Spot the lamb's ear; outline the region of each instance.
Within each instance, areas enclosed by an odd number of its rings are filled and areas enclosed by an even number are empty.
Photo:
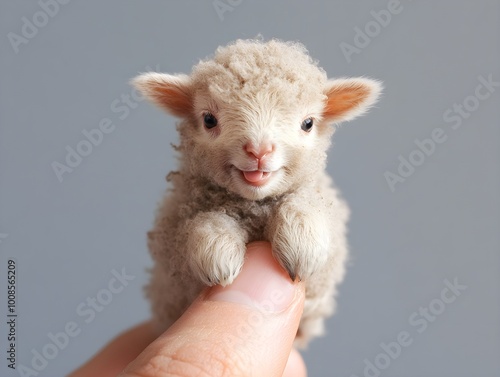
[[[136,88],[147,98],[173,115],[180,117],[185,117],[192,113],[192,90],[189,76],[180,74],[178,75],[172,75],[154,72],[142,74],[131,80],[132,85]]]
[[[339,79],[329,80],[324,92],[327,97],[323,114],[323,118],[328,121],[335,122],[349,121],[364,113],[377,101],[382,89],[382,84],[378,81],[365,78],[341,78]]]

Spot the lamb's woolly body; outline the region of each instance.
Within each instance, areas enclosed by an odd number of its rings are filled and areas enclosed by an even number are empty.
[[[225,223],[218,227],[216,223],[206,230],[214,235],[230,238],[228,243],[231,248],[236,234],[242,238],[241,247],[244,248],[246,243],[256,240],[269,240],[269,218],[278,206],[290,199],[295,204],[331,220],[325,229],[329,232],[331,247],[328,257],[321,269],[315,272],[307,281],[305,307],[297,339],[297,345],[305,345],[309,338],[322,334],[324,318],[333,312],[333,299],[336,283],[341,282],[344,276],[345,261],[347,256],[346,227],[349,212],[347,206],[340,198],[327,176],[320,176],[315,185],[276,197],[255,201],[243,199],[209,183],[194,179],[185,179],[180,171],[169,176],[173,188],[160,206],[154,227],[148,234],[148,245],[155,263],[152,273],[152,279],[147,289],[148,295],[152,303],[154,316],[161,330],[168,328],[182,313],[200,292],[204,285],[193,271],[190,265],[191,252],[187,239],[194,230],[192,224],[193,218],[199,213],[215,212],[227,218]],[[296,232],[292,232],[286,236],[292,244]],[[311,197],[310,192],[318,193],[316,197]],[[234,224],[229,221],[234,218]]]
[[[155,262],[147,291],[159,329],[163,330],[172,324],[207,284],[228,284],[236,277],[244,261],[245,245],[253,240],[267,240],[272,243],[275,256],[292,277],[297,276],[306,282],[306,302],[297,338],[298,345],[305,345],[310,338],[323,332],[323,319],[333,312],[336,286],[343,278],[347,255],[346,226],[349,211],[325,172],[326,154],[334,128],[327,125],[362,113],[374,102],[379,90],[377,82],[363,79],[328,80],[325,72],[311,59],[302,45],[272,40],[266,43],[258,41],[238,41],[228,46],[217,49],[215,56],[196,65],[190,76],[181,75],[173,76],[155,73],[139,76],[134,82],[150,99],[184,119],[178,126],[180,137],[180,168],[168,175],[171,187],[159,208],[154,227],[148,234],[148,245]],[[270,182],[258,188],[246,185],[240,170],[254,170],[257,165],[245,150],[247,144],[260,145],[265,141],[274,145],[265,166],[272,172]],[[203,125],[203,114],[216,114],[219,124],[217,129],[207,130]],[[300,130],[300,123],[307,117],[315,118],[315,126],[309,134]]]

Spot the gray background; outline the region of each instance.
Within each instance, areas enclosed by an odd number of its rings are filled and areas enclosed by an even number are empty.
[[[148,318],[148,304],[141,295],[151,261],[146,250],[145,234],[152,224],[154,209],[166,186],[164,175],[175,166],[175,155],[169,143],[176,140],[174,119],[142,101],[123,118],[110,105],[132,91],[126,82],[148,66],[166,72],[188,72],[193,64],[230,40],[257,36],[302,41],[331,77],[367,75],[382,80],[386,87],[382,101],[367,116],[344,125],[336,135],[328,167],[353,210],[350,226],[351,265],[340,293],[338,313],[328,322],[328,336],[315,341],[304,355],[311,376],[364,376],[365,359],[372,362],[382,351],[380,343],[394,341],[400,331],[407,331],[414,341],[381,374],[385,376],[468,377],[492,377],[500,374],[499,279],[499,99],[500,87],[454,130],[442,118],[447,109],[473,95],[480,75],[500,81],[499,23],[500,5],[499,1],[402,1],[402,10],[348,63],[340,48],[342,41],[354,45],[355,27],[362,29],[374,18],[370,12],[386,9],[389,1],[243,1],[219,18],[211,1],[73,1],[61,8],[16,54],[7,37],[10,31],[21,35],[22,17],[32,18],[42,8],[34,1],[1,2],[0,9],[0,235],[0,278],[4,280],[9,256],[18,260],[18,364],[31,365],[32,349],[41,350],[50,340],[47,334],[62,331],[66,323],[74,320],[82,330],[48,365],[39,376],[61,376],[78,366],[118,333]],[[73,147],[84,138],[82,130],[96,128],[103,117],[112,119],[115,129],[60,183],[50,166],[54,160],[64,163],[66,145]],[[416,147],[413,140],[427,138],[439,126],[449,138],[391,193],[383,173],[397,171],[399,154],[407,158]],[[124,269],[136,278],[87,324],[75,311],[78,305],[108,286],[113,270]],[[440,298],[445,279],[468,286],[421,334],[408,321],[412,313]],[[1,376],[19,375],[5,367],[6,329],[1,325]],[[6,302],[5,281],[0,282],[1,323],[5,321]]]

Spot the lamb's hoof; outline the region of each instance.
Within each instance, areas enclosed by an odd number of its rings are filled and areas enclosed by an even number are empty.
[[[223,286],[231,284],[239,273],[243,265],[246,248],[243,231],[236,227],[230,228],[227,223],[236,222],[227,216],[223,217],[219,215],[210,220],[202,217],[199,225],[193,226],[190,235],[188,239],[187,248],[192,254],[189,258],[190,267],[193,274],[199,281],[206,285],[211,286],[219,284]]]
[[[313,274],[323,266],[326,261],[326,253],[324,253],[319,249],[298,249],[294,251],[289,248],[285,248],[281,249],[277,243],[273,247],[274,255],[276,259],[287,273],[293,282],[298,281],[300,282],[308,280]],[[284,249],[287,253],[280,251]]]
[[[238,272],[225,276],[222,277],[222,278],[210,276],[206,276],[206,280],[203,282],[207,285],[210,286],[220,285],[224,287],[231,284],[237,276],[238,275],[240,271],[236,271]]]
[[[225,286],[231,284],[241,271],[244,262],[245,246],[243,242],[239,245],[232,243],[228,243],[226,239],[226,242],[214,242],[209,249],[202,254],[212,256],[209,260],[202,263],[192,265],[194,272],[198,274],[199,279],[206,285],[210,286],[219,285]],[[223,241],[221,238],[219,241]]]
[[[284,221],[275,230],[272,238],[273,250],[274,255],[281,265],[288,273],[292,281],[305,281],[317,271],[322,268],[327,261],[330,242],[327,231],[323,229],[324,225],[318,224],[313,218],[304,216],[297,215],[290,220]],[[290,225],[289,222],[293,222],[294,226]]]
[[[220,284],[222,286],[230,285],[234,280],[239,273],[239,271],[233,275],[224,277],[217,283]]]
[[[297,271],[293,268],[291,268],[287,266],[285,269],[287,272],[290,278],[293,282],[295,282],[297,278]],[[301,280],[299,276],[298,278],[299,282]]]

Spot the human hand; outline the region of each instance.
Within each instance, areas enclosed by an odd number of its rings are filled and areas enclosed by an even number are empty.
[[[302,358],[292,346],[303,309],[304,288],[302,283],[293,283],[286,273],[272,257],[270,244],[266,242],[255,242],[248,245],[245,262],[242,271],[231,285],[225,287],[217,286],[205,290],[176,323],[156,339],[150,323],[143,324],[118,337],[88,363],[68,377],[115,376],[122,371],[119,377],[208,376],[302,377],[307,375]]]

